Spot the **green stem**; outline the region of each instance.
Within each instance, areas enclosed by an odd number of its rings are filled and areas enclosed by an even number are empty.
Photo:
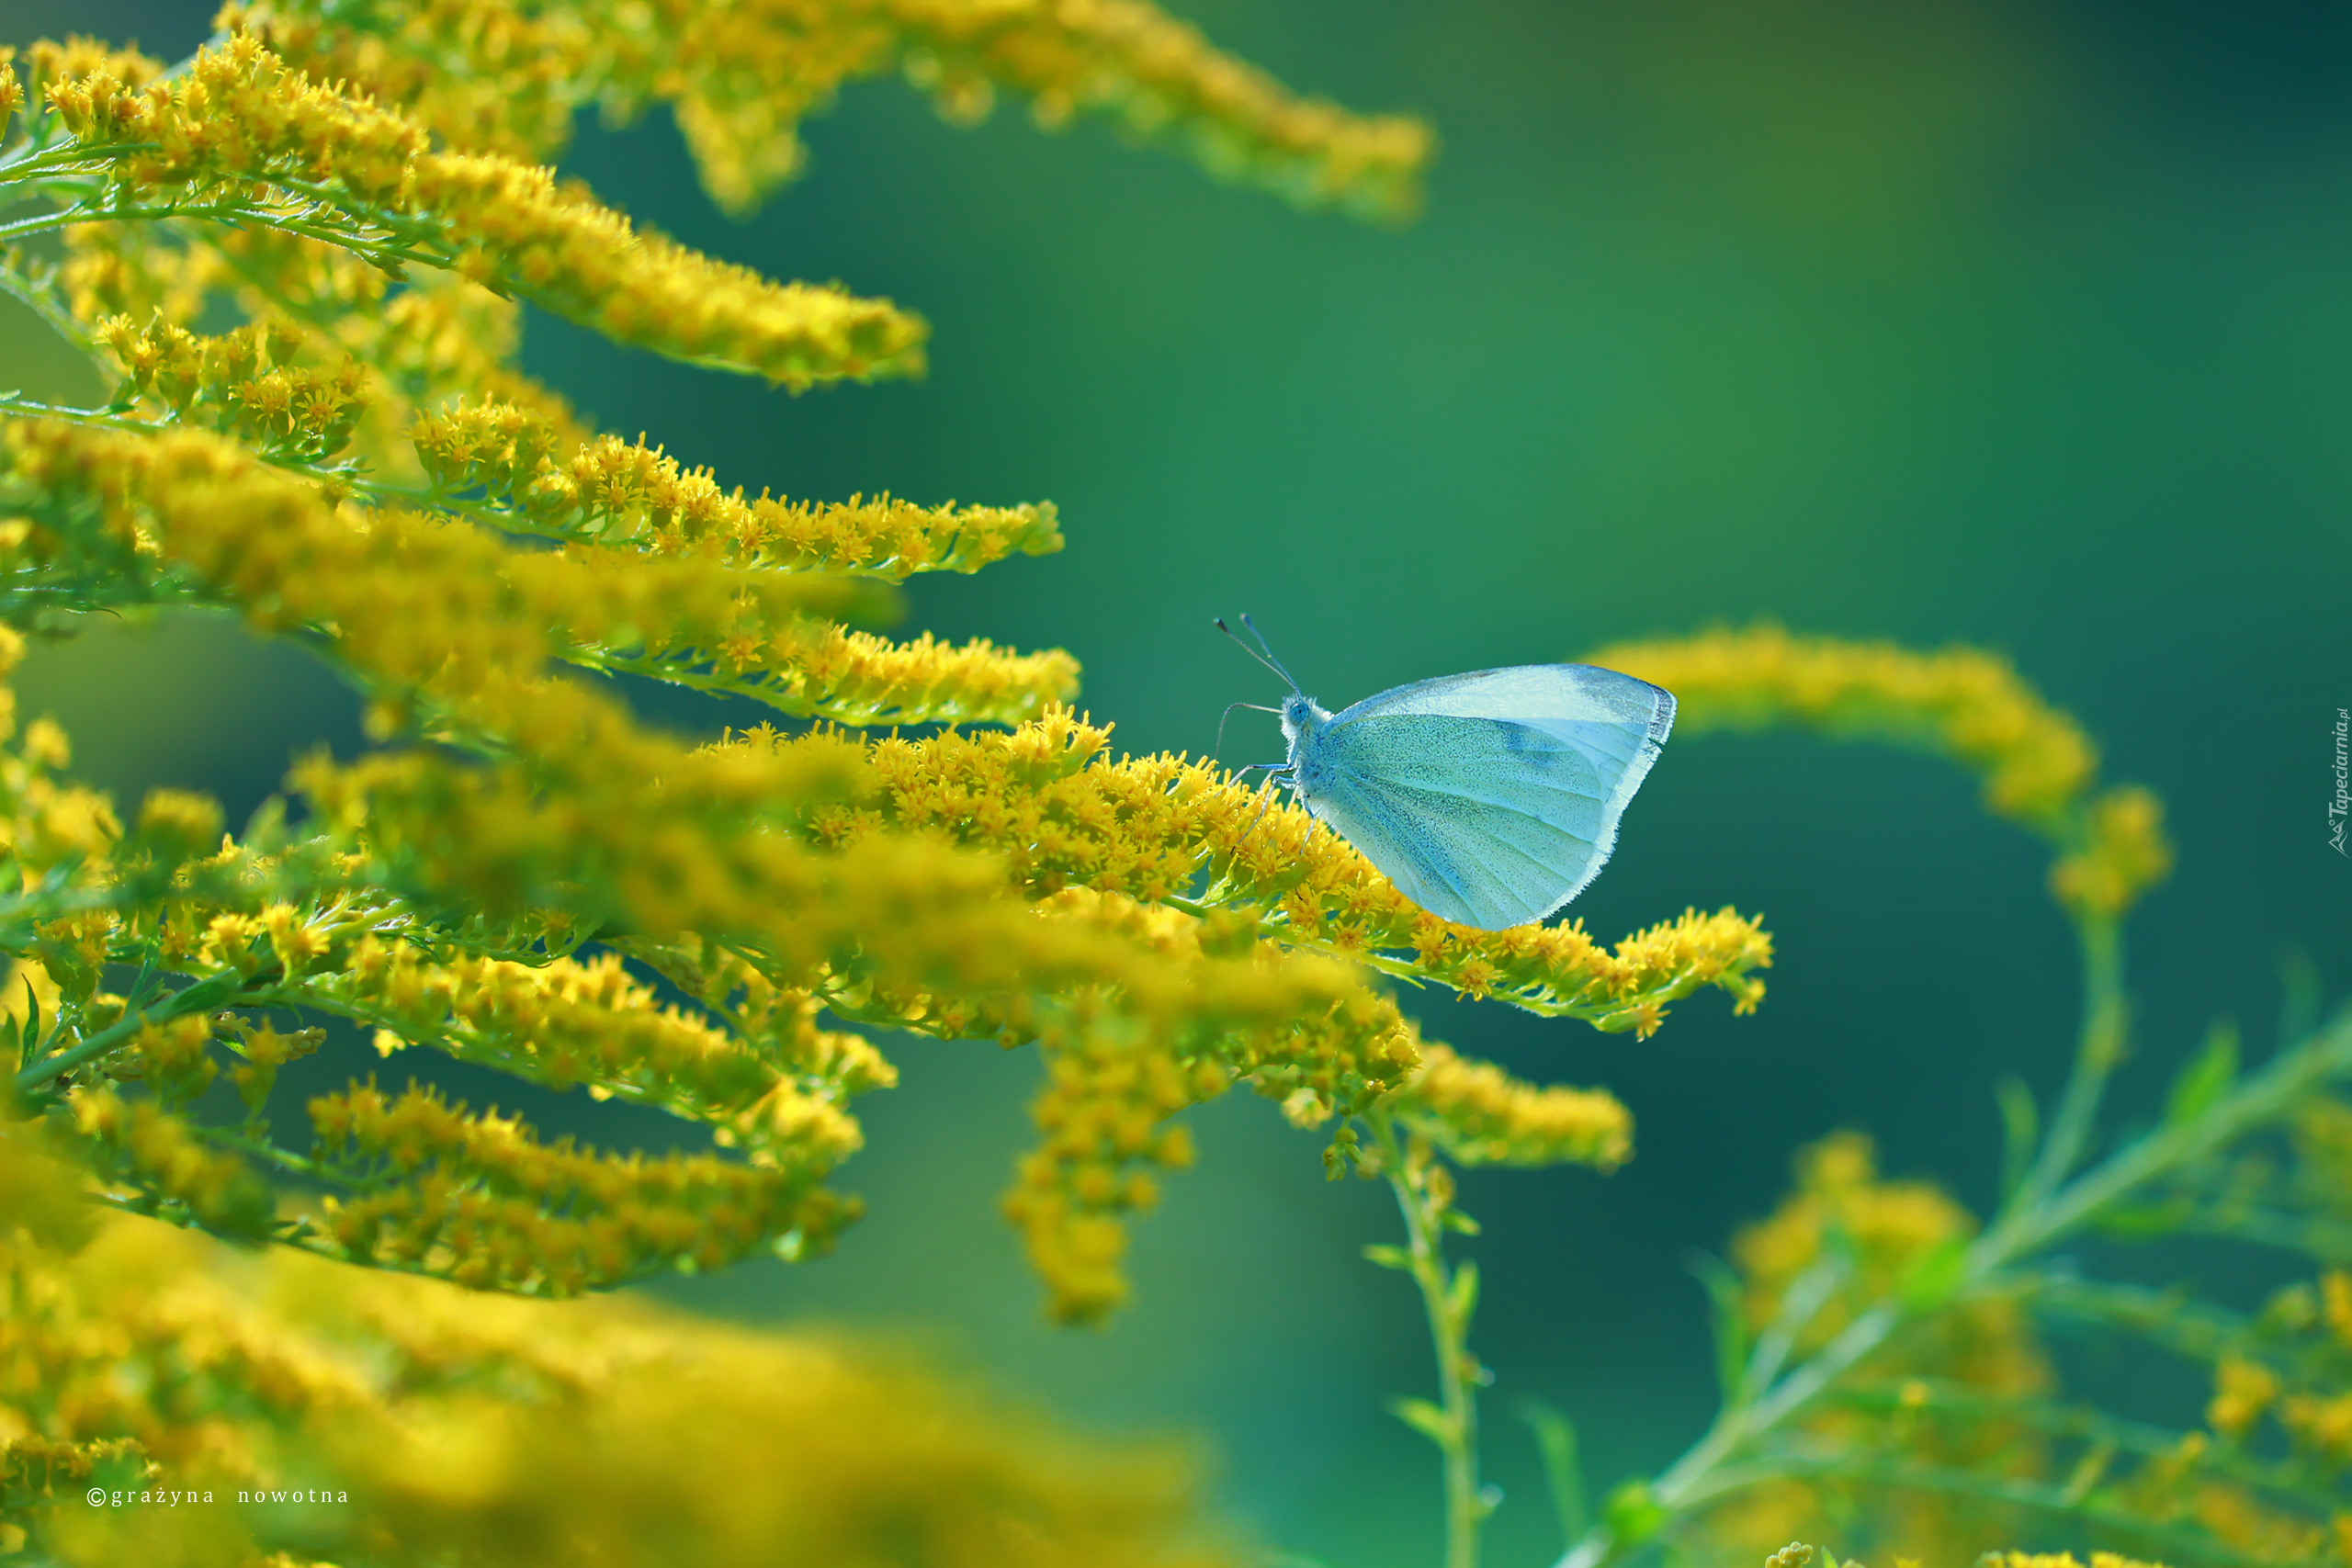
[[[2008,1272],[2011,1267],[2090,1224],[2108,1206],[2278,1119],[2316,1087],[2352,1074],[2352,1012],[2290,1049],[2213,1106],[2188,1122],[2156,1129],[2029,1206],[2014,1207],[1971,1247],[1950,1300],[2017,1293],[2030,1284]],[[1909,1323],[1933,1310],[1890,1295],[1863,1311],[1825,1348],[1778,1380],[1752,1404],[1721,1413],[1707,1433],[1653,1484],[1652,1495],[1670,1516],[1687,1513],[1707,1500],[1769,1476],[1792,1473],[1780,1460],[1764,1457],[1745,1467],[1730,1463],[1747,1445],[1813,1405],[1841,1377]],[[1605,1523],[1590,1530],[1558,1561],[1557,1568],[1599,1568],[1621,1561],[1642,1542],[1616,1540]],[[2082,1058],[2089,1072],[2103,1079],[2107,1066],[2088,1049]],[[2094,1008],[2089,1020],[2094,1027],[2111,1028],[2099,1010]]]
[[[27,307],[68,343],[88,358],[97,359],[97,347],[81,323],[50,294],[10,266],[0,265],[0,290]]]
[[[1964,1385],[1909,1379],[1904,1388],[1848,1391],[1836,1397],[1838,1407],[1890,1414],[1907,1412],[2018,1424],[2051,1436],[2157,1460],[2177,1456],[2184,1433],[2167,1427],[2120,1418],[2095,1409],[2052,1404],[2035,1399],[1988,1395]],[[2340,1510],[2340,1499],[2327,1484],[2316,1483],[2307,1468],[2260,1461],[2243,1453],[2224,1450],[2206,1453],[2199,1461],[2202,1472],[2221,1475],[2305,1509],[2324,1514]],[[1818,1458],[1798,1453],[1799,1463]],[[1925,1403],[1914,1405],[1914,1398],[1924,1392]]]
[[[113,1048],[146,1024],[227,1006],[242,1005],[239,993],[248,978],[232,971],[209,977],[176,992],[149,1009],[126,1011],[122,1019],[62,1052],[19,1071],[13,1080],[14,1090],[19,1094],[37,1089]]]
[[[2074,1171],[2089,1136],[2107,1080],[2122,1055],[2126,1011],[2119,931],[2111,919],[2085,919],[2077,928],[2084,972],[2083,1017],[2074,1066],[2040,1152],[2008,1201],[2007,1211],[2014,1213],[2040,1203]]]
[[[1444,1216],[1451,1201],[1432,1190],[1431,1178],[1449,1180],[1423,1142],[1402,1149],[1392,1122],[1377,1113],[1368,1119],[1382,1159],[1382,1168],[1395,1192],[1408,1234],[1409,1269],[1422,1296],[1437,1361],[1442,1419],[1436,1429],[1421,1428],[1438,1444],[1442,1455],[1446,1510],[1445,1568],[1476,1568],[1479,1529],[1487,1509],[1478,1480],[1476,1386],[1481,1372],[1466,1344],[1470,1307],[1443,1253]]]
[[[2256,1567],[2277,1560],[2238,1552],[2208,1533],[2152,1521],[2143,1515],[2069,1495],[2064,1487],[2026,1479],[1967,1470],[1841,1453],[1826,1459],[1780,1454],[1756,1466],[1724,1472],[1711,1495],[1718,1495],[1771,1480],[1795,1475],[1861,1481],[1890,1488],[1952,1495],[2087,1520],[2111,1535],[2131,1538],[2184,1560]]]

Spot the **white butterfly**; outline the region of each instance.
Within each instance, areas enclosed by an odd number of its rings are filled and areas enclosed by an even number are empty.
[[[1267,665],[1293,686],[1278,711],[1289,745],[1286,763],[1265,766],[1312,814],[1349,840],[1412,901],[1444,919],[1479,929],[1498,930],[1548,918],[1589,886],[1613,849],[1620,818],[1669,735],[1677,707],[1673,694],[1638,679],[1597,667],[1573,664],[1512,667],[1416,682],[1368,698],[1334,716],[1305,694],[1244,615]]]

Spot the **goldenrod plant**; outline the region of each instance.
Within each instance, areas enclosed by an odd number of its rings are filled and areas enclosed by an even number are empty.
[[[1395,1406],[1441,1450],[1448,1568],[1476,1563],[1482,1519],[1474,1268],[1448,1256],[1461,1167],[1623,1164],[1634,1122],[1606,1089],[1532,1084],[1420,1034],[1398,987],[1431,986],[1645,1039],[1701,990],[1753,1011],[1773,945],[1756,918],[1691,909],[1608,943],[1573,921],[1487,933],[1420,911],[1307,815],[1194,758],[1125,754],[1081,712],[1069,653],[884,636],[906,578],[1061,548],[1054,506],[782,497],[597,432],[515,362],[525,303],[637,348],[792,389],[921,373],[926,324],[897,303],[761,276],[655,234],[548,169],[577,112],[670,107],[715,202],[747,210],[798,166],[797,122],[846,81],[896,71],[962,120],[1012,93],[1048,128],[1088,114],[1307,206],[1406,220],[1434,142],[1426,126],[1306,100],[1136,1],[296,0],[226,6],[206,47],[173,64],[78,38],[0,60],[0,286],[102,370],[113,394],[96,407],[0,402],[0,671],[92,615],[212,609],[324,660],[364,696],[371,750],[301,761],[277,801],[233,833],[210,798],[163,788],[129,809],[74,780],[62,731],[0,707],[0,946],[11,958],[0,1221],[0,1562],[1217,1564],[1256,1555],[1204,1517],[1180,1455],[1096,1451],[858,1345],[723,1329],[596,1293],[665,1273],[824,1254],[860,1212],[834,1178],[863,1141],[854,1101],[895,1082],[889,1040],[910,1033],[1035,1050],[1046,1084],[1003,1205],[1061,1322],[1103,1325],[1125,1300],[1127,1228],[1193,1156],[1180,1111],[1243,1086],[1324,1139],[1326,1170],[1389,1183],[1406,1238],[1373,1255],[1419,1287],[1437,1349],[1438,1394]],[[2222,1034],[2187,1070],[2165,1124],[2090,1164],[2101,1087],[2127,1042],[2120,920],[2170,862],[2153,795],[2099,784],[2090,743],[1995,658],[1804,640],[1765,627],[1595,655],[1680,695],[1683,733],[1781,723],[1933,749],[1982,774],[1988,805],[2053,844],[2052,891],[2081,933],[2086,1004],[2075,1078],[2048,1116],[2013,1092],[2010,1197],[1984,1224],[1929,1187],[1885,1180],[1852,1137],[1805,1155],[1797,1192],[1716,1278],[1724,1414],[1682,1461],[1587,1509],[1570,1428],[1541,1423],[1573,1568],[1662,1550],[1738,1559],[1800,1530],[1939,1561],[2062,1529],[2185,1562],[2294,1561],[2341,1549],[2352,1289],[2338,1262],[2352,1031],[2297,1000],[2277,1058],[2247,1076]],[[2073,1275],[2051,1248],[2094,1226],[2245,1235],[2309,1254],[2315,1280],[2254,1320]],[[2209,1430],[2158,1432],[2066,1399],[2035,1336],[2052,1314],[2147,1335],[2216,1369]],[[662,1112],[702,1132],[701,1153],[593,1149],[398,1078],[410,1051]],[[639,724],[614,687],[626,674],[731,701],[742,725],[698,747]],[[284,1066],[356,1028],[378,1067],[296,1107],[275,1091]]]

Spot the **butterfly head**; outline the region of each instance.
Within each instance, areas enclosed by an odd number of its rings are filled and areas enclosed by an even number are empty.
[[[1280,706],[1280,718],[1285,738],[1295,750],[1301,740],[1329,722],[1332,716],[1312,699],[1300,693],[1294,692]]]

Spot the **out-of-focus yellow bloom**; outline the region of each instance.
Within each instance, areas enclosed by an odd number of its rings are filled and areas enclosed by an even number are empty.
[[[262,0],[223,7],[220,26],[252,28],[318,80],[348,80],[406,108],[454,145],[536,160],[550,157],[568,140],[575,108],[595,102],[627,114],[651,101],[670,103],[711,196],[731,210],[752,208],[802,165],[798,121],[828,104],[842,83],[899,70],[932,95],[948,118],[967,121],[987,114],[995,85],[1026,95],[1037,123],[1054,128],[1080,114],[1102,115],[1130,132],[1181,146],[1214,173],[1264,186],[1307,206],[1337,205],[1383,220],[1410,216],[1435,139],[1417,119],[1356,117],[1326,101],[1299,99],[1263,73],[1211,47],[1195,29],[1137,0],[768,0],[732,5],[681,0],[632,6],[604,0],[547,9],[506,0],[410,0],[377,7],[363,29],[314,0]]]
[[[2162,881],[2170,872],[2174,853],[2162,828],[2162,806],[2152,793],[2137,786],[2118,786],[2095,796],[2086,806],[2082,840],[2052,866],[2051,886],[2062,904],[2082,914],[2110,919],[2129,908],[2146,889]]]
[[[1795,724],[1843,737],[1889,740],[1949,755],[1981,776],[1986,807],[2053,841],[2063,855],[2052,873],[2052,890],[2072,911],[2098,919],[2119,915],[2171,869],[2171,850],[2162,831],[2160,802],[2146,790],[2123,786],[2094,796],[2098,752],[2075,721],[2041,700],[2005,660],[1965,647],[1925,654],[1889,644],[1793,637],[1776,626],[1763,625],[1742,631],[1718,630],[1687,640],[1615,645],[1589,656],[1594,661],[1661,684],[1677,694],[1681,733]]]
[[[2207,1422],[2219,1435],[2233,1438],[2243,1437],[2278,1396],[2279,1380],[2267,1368],[2235,1357],[2225,1358],[2216,1368],[2215,1392],[2207,1410]]]
[[[1965,1244],[1977,1227],[1966,1211],[1932,1185],[1882,1179],[1868,1138],[1840,1132],[1799,1153],[1796,1187],[1771,1216],[1738,1233],[1732,1250],[1745,1286],[1745,1333],[1786,1332],[1800,1349],[1825,1345],[1864,1307],[1906,1287],[1946,1249]],[[1935,1390],[1950,1385],[1977,1398],[2022,1398],[2047,1388],[2051,1375],[2026,1315],[2012,1300],[1988,1299],[1951,1304],[1860,1365],[1852,1385],[1895,1393],[1894,1399],[1849,1407],[1826,1405],[1802,1424],[1807,1436],[1839,1451],[1902,1454],[1919,1462],[1999,1475],[2032,1474],[2044,1447],[2030,1427],[1996,1416],[1950,1423],[1939,1417]],[[1705,1538],[1729,1551],[1732,1542],[1800,1535],[1832,1518],[1871,1551],[1898,1548],[1933,1561],[1962,1561],[1981,1544],[1986,1524],[2007,1517],[1981,1501],[1870,1487],[1833,1476],[1781,1481],[1744,1492],[1705,1516]]]
[[[0,1525],[71,1562],[243,1561],[280,1549],[298,1553],[272,1562],[465,1561],[516,1568],[589,1558],[605,1564],[881,1563],[912,1551],[942,1568],[1211,1568],[1233,1557],[1195,1522],[1188,1470],[1171,1455],[1079,1442],[946,1389],[924,1372],[811,1338],[762,1335],[626,1303],[552,1304],[503,1300],[275,1252],[257,1261],[138,1219],[114,1220],[93,1247],[70,1259],[26,1233],[14,1202],[0,1212],[0,1297],[11,1304],[0,1348]],[[209,1492],[209,1506],[88,1507],[82,1495],[93,1483],[108,1492]],[[0,1191],[20,1192],[24,1152],[0,1138]],[[300,1508],[273,1499],[296,1491],[326,1496]]]

